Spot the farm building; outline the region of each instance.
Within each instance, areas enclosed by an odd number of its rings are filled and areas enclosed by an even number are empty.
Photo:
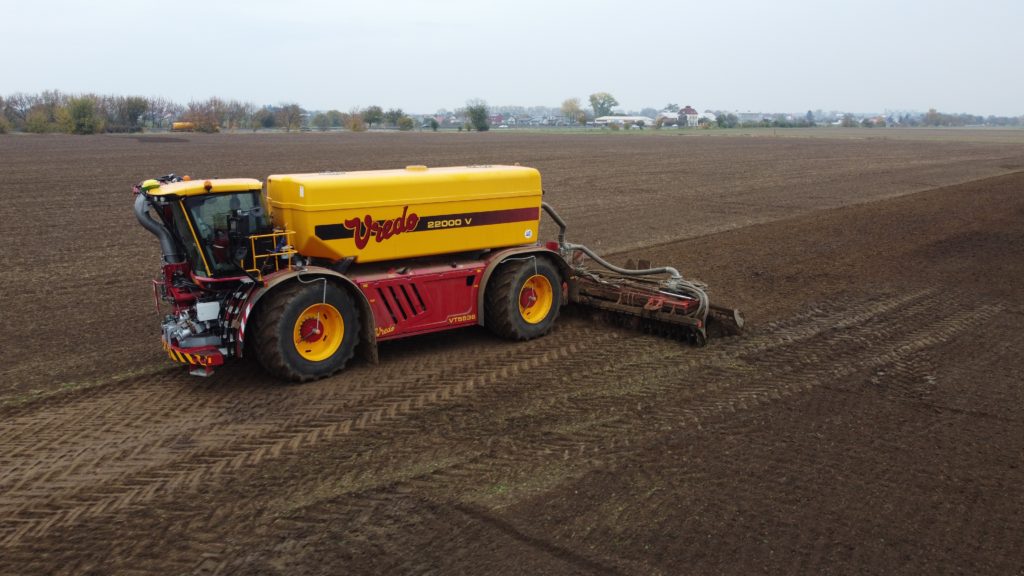
[[[679,113],[675,112],[663,111],[658,114],[655,121],[661,121],[663,126],[671,126],[678,125],[679,121]]]
[[[623,125],[628,123],[633,124],[641,124],[645,126],[653,127],[655,124],[655,119],[645,116],[602,116],[594,120],[594,123],[599,126],[614,124]]]
[[[770,121],[772,117],[770,114],[762,113],[740,112],[735,113],[740,121],[741,122],[755,122]]]
[[[697,110],[688,105],[679,111],[680,122],[684,116],[685,118],[685,125],[689,127],[698,127],[699,114]]]

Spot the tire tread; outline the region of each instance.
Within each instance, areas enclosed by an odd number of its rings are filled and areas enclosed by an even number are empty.
[[[301,383],[317,380],[328,377],[342,370],[353,356],[360,339],[359,321],[360,313],[358,306],[353,305],[353,313],[356,321],[354,326],[346,326],[346,332],[352,331],[350,336],[354,341],[347,351],[347,355],[334,369],[318,374],[305,373],[297,369],[287,361],[284,355],[285,346],[293,345],[290,341],[282,342],[280,325],[284,317],[287,305],[307,287],[297,283],[285,287],[267,296],[268,301],[261,307],[257,316],[259,320],[256,326],[256,347],[258,360],[265,370],[278,378]],[[339,286],[338,290],[345,290]]]
[[[526,262],[506,262],[501,265],[488,283],[485,296],[485,324],[487,328],[500,337],[513,340],[523,341],[545,335],[552,329],[561,304],[557,296],[550,313],[552,318],[540,332],[523,327],[519,319],[517,280],[526,266]],[[561,282],[557,282],[551,287],[560,295]],[[541,260],[554,268],[556,279],[559,275],[555,266],[546,259]]]

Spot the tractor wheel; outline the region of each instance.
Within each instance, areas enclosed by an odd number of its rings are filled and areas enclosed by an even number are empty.
[[[268,372],[283,379],[299,382],[304,382],[329,376],[342,369],[353,355],[359,339],[359,311],[348,292],[326,281],[318,281],[307,284],[301,283],[291,284],[268,295],[267,300],[260,310],[256,334],[256,348],[259,361]]]
[[[529,340],[543,335],[551,330],[558,315],[561,304],[561,277],[558,268],[547,258],[534,257],[524,260],[514,260],[501,265],[487,284],[485,298],[485,324],[495,335],[514,340]]]

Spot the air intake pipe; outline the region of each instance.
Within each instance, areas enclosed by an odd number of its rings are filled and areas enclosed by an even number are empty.
[[[159,222],[152,218],[148,212],[148,202],[146,196],[140,193],[137,197],[134,206],[135,215],[142,226],[153,234],[159,239],[163,259],[164,263],[173,264],[184,262],[182,255],[178,250],[168,230]]]

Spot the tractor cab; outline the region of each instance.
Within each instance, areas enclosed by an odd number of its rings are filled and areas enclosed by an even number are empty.
[[[261,181],[253,179],[218,179],[199,181],[174,177],[173,181],[161,183],[159,179],[146,181],[140,187],[160,216],[164,225],[179,245],[194,274],[199,277],[212,279],[259,275],[280,269],[279,259],[283,256],[286,261],[293,252],[288,245],[288,232],[275,230],[263,202]]]

